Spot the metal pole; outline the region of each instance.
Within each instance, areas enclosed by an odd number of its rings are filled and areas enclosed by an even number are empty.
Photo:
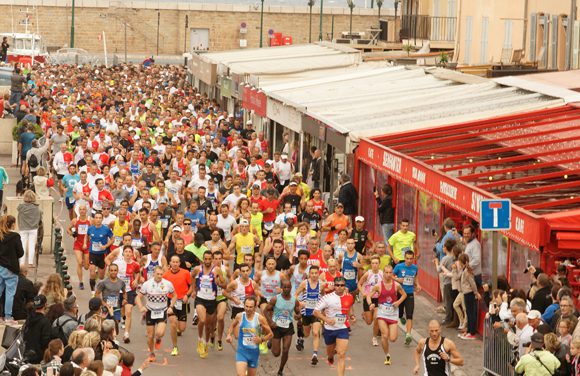
[[[157,26],[157,30],[156,47],[156,54],[158,57],[159,53],[159,47],[160,29],[160,11],[158,8]]]
[[[261,4],[260,23],[260,36],[259,47],[262,48],[263,46],[263,16],[264,4],[264,0],[261,0]]]
[[[576,14],[577,0],[571,0],[571,6],[570,15],[568,19],[567,32],[568,33],[567,37],[568,41],[569,51],[567,51],[568,59],[567,58],[568,63],[565,67],[566,70],[570,70],[573,69],[574,53],[574,49],[573,44],[574,40],[573,36],[574,26],[576,18]]]
[[[127,64],[127,22],[124,22],[124,35],[125,57],[125,64]]]
[[[75,0],[72,0],[71,19],[71,24],[70,39],[70,43],[69,43],[71,48],[74,48],[75,35]]]
[[[350,11],[350,16],[349,29],[349,33],[351,37],[352,35],[352,19],[353,13],[353,9],[351,6]]]
[[[322,31],[323,27],[323,4],[324,0],[321,0],[320,9],[320,19],[319,36],[319,41],[322,41],[323,39]]]
[[[312,41],[312,12],[313,2],[309,2],[309,43],[313,42]]]
[[[185,24],[184,41],[184,53],[188,52],[187,51],[187,33],[189,25],[188,24],[188,15],[186,15],[185,18]]]
[[[498,255],[499,251],[498,246],[499,238],[499,234],[497,231],[493,231],[492,234],[492,281],[493,289],[497,289],[498,275]]]

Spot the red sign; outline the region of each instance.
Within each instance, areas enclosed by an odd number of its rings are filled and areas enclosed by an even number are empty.
[[[479,221],[480,200],[490,198],[497,199],[498,197],[490,193],[472,186],[458,179],[448,176],[444,173],[433,169],[429,166],[412,158],[366,139],[362,139],[355,153],[355,158],[376,169],[386,173],[395,179],[429,194],[441,202],[454,208]],[[516,242],[538,251],[545,240],[543,234],[545,222],[543,218],[528,212],[518,206],[512,205],[512,225],[510,230],[500,231]]]
[[[257,115],[262,117],[266,117],[267,102],[267,98],[265,94],[261,90],[257,90],[254,88],[244,87],[243,91],[242,100],[242,107],[249,110],[253,110]]]

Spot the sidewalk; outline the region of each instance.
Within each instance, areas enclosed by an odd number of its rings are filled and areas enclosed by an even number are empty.
[[[452,340],[463,357],[466,364],[461,369],[468,376],[479,376],[483,374],[483,342],[480,338],[468,341],[458,338],[457,334],[460,333],[455,329],[449,329],[442,326],[442,336]],[[413,325],[412,335],[416,344],[421,338],[429,337],[428,324],[430,320],[435,319],[442,323],[445,315],[436,313],[437,304],[431,298],[426,296],[423,292],[415,296],[415,305]],[[404,331],[404,326],[399,323],[399,327]]]

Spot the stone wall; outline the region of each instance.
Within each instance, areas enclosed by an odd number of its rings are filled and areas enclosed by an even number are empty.
[[[260,6],[215,4],[173,3],[161,3],[162,9],[157,10],[158,3],[129,1],[82,1],[77,0],[75,15],[75,47],[82,48],[94,53],[101,53],[104,49],[102,43],[98,38],[102,30],[106,32],[108,52],[122,54],[125,50],[125,25],[126,23],[127,52],[135,54],[156,54],[157,46],[157,25],[159,12],[159,55],[181,55],[186,45],[189,51],[190,31],[186,33],[185,20],[187,15],[189,19],[189,28],[209,28],[210,50],[216,51],[240,48],[240,26],[243,22],[247,24],[247,48],[259,46],[260,16]],[[31,17],[33,24],[32,29],[36,31],[37,25],[40,34],[44,37],[46,45],[54,49],[68,46],[70,37],[71,9],[69,0],[44,0],[36,9]],[[309,33],[309,7],[284,7],[264,6],[264,46],[268,45],[268,30],[272,29],[285,35],[292,36],[294,44],[308,43]],[[349,8],[325,8],[323,19],[323,35],[325,39],[331,31],[334,18],[334,36],[340,36],[340,33],[349,29]],[[0,30],[6,32],[11,30],[13,18],[15,26],[22,17],[21,11],[26,9],[26,1],[14,1],[0,0]],[[371,25],[378,26],[377,10],[355,8],[353,15],[353,31],[366,31]],[[312,18],[312,40],[317,41],[319,32],[319,7],[314,7]],[[13,31],[22,32],[24,27],[19,26]],[[10,5],[13,1],[17,5]]]

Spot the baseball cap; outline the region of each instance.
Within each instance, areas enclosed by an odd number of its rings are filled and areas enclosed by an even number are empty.
[[[35,309],[39,309],[45,307],[47,302],[47,299],[45,295],[40,294],[33,298],[33,305]]]
[[[173,231],[175,231],[182,232],[182,228],[179,226],[174,226],[172,230]]]
[[[363,222],[365,221],[363,216],[358,216],[355,218],[355,222]]]
[[[532,310],[527,314],[527,318],[530,319],[540,319],[541,317],[541,313],[537,310]]]
[[[268,178],[266,179],[267,183],[273,183],[274,181],[274,179],[272,178]]]
[[[239,225],[249,225],[249,222],[247,220],[243,219],[239,222]]]
[[[89,300],[89,304],[88,304],[90,312],[91,311],[95,311],[99,310],[102,305],[102,302],[100,298],[98,298],[94,297]]]
[[[336,207],[343,207],[344,209],[344,205],[343,204],[339,202],[340,203],[337,203]]]
[[[254,189],[260,189],[260,185],[258,184],[253,184],[252,187]]]
[[[540,333],[537,332],[533,334],[531,338],[531,344],[534,349],[540,349],[544,347],[544,335]]]
[[[246,125],[253,125],[253,124],[252,120],[248,120],[246,123]]]
[[[288,159],[288,155],[286,154],[282,154],[281,157],[283,159]]]

